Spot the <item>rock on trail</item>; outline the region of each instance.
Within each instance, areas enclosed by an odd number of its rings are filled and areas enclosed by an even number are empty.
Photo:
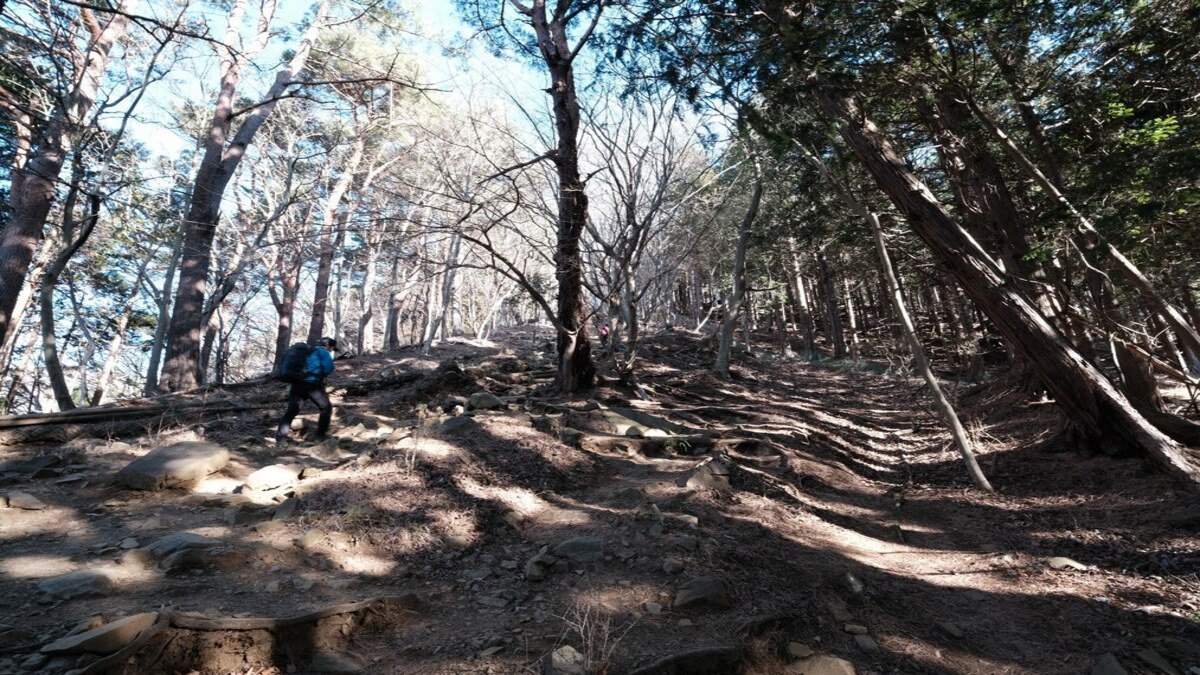
[[[120,470],[118,477],[119,482],[132,489],[151,491],[174,488],[187,488],[224,467],[230,461],[230,453],[226,448],[212,443],[195,441],[188,441],[160,447],[135,460]]]

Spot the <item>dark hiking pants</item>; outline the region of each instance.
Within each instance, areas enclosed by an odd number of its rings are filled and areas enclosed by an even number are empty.
[[[290,387],[288,405],[279,423],[276,434],[277,438],[286,437],[290,434],[291,423],[299,412],[302,402],[306,400],[311,401],[319,410],[317,437],[326,436],[331,422],[332,406],[322,382],[301,382]]]

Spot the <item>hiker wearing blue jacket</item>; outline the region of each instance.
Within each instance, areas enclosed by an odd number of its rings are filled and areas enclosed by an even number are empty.
[[[318,425],[315,440],[323,439],[327,434],[331,423],[332,405],[324,386],[325,378],[334,372],[333,352],[337,352],[337,343],[335,339],[323,336],[313,348],[306,359],[303,380],[290,385],[288,404],[276,431],[276,443],[281,445],[287,442],[290,434],[292,421],[299,412],[302,402],[306,400],[311,401],[319,410]]]

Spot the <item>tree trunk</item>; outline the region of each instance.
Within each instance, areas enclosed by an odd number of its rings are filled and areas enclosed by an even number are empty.
[[[732,345],[737,316],[743,302],[746,284],[745,275],[745,264],[752,224],[756,218],[760,207],[764,190],[764,181],[756,157],[754,157],[755,176],[751,197],[746,211],[740,225],[734,260],[732,285],[724,303],[717,357],[712,371],[720,377],[729,377],[729,373]]]
[[[835,286],[825,253],[825,246],[818,247],[816,255],[822,293],[825,303],[825,322],[828,328],[828,336],[833,348],[833,358],[843,358],[847,356],[847,349],[843,327],[837,302],[837,294]]]
[[[72,77],[75,84],[71,91],[57,101],[39,141],[31,151],[24,165],[12,175],[9,198],[11,213],[0,237],[0,343],[16,329],[14,310],[24,286],[31,262],[41,240],[55,195],[58,177],[99,91],[100,81],[107,66],[112,48],[125,32],[129,15],[141,0],[121,0],[103,29],[95,30],[86,53],[71,55],[75,68]],[[84,9],[85,14],[90,17],[92,11]]]
[[[846,276],[843,276],[843,286],[845,302],[848,317],[850,338],[850,354],[852,358],[859,358],[860,354],[860,347],[858,319],[849,280]]]
[[[125,307],[118,320],[108,347],[104,363],[97,377],[97,382],[92,394],[90,406],[98,406],[102,404],[108,391],[108,386],[120,355],[129,321],[133,312],[134,302],[145,275],[149,261],[148,256],[142,263],[130,297],[125,301]]]
[[[1125,443],[1140,450],[1174,476],[1195,486],[1200,480],[1200,473],[1178,445],[1144,419],[1098,370],[1089,364],[1049,325],[1017,287],[1006,281],[995,264],[945,211],[926,185],[905,165],[886,138],[853,99],[821,84],[811,91],[819,107],[839,123],[841,135],[925,243],[1001,333],[1017,347],[1055,397],[1072,422],[1072,435],[1080,444],[1102,447]]]
[[[175,276],[182,256],[183,238],[183,231],[181,228],[174,240],[170,259],[164,274],[163,284],[157,295],[158,313],[143,389],[143,395],[150,396],[158,390],[159,371],[171,314],[171,302],[174,295]]]
[[[364,354],[376,351],[375,333],[376,329],[375,310],[375,291],[379,253],[381,244],[379,238],[369,238],[365,255],[363,279],[359,300],[358,339],[358,353]]]
[[[586,311],[583,300],[584,279],[580,240],[586,225],[588,202],[579,168],[578,143],[580,112],[573,70],[574,58],[589,38],[595,23],[582,35],[574,49],[569,46],[567,23],[579,13],[563,11],[566,6],[557,7],[552,16],[548,16],[545,0],[534,0],[529,7],[513,2],[517,9],[528,16],[537,39],[538,47],[550,77],[550,86],[547,90],[551,97],[558,145],[551,156],[558,176],[557,242],[554,259],[558,289],[556,321],[558,356],[558,386],[565,393],[576,393],[591,388],[595,381],[595,369],[586,328]],[[601,5],[595,17],[598,22]]]

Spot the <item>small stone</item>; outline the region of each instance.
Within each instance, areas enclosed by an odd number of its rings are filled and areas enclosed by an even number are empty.
[[[677,609],[701,609],[705,608],[724,609],[732,606],[732,602],[725,584],[722,579],[712,576],[694,578],[686,582],[677,590],[672,606]]]
[[[869,632],[866,627],[859,624],[846,623],[843,628],[846,633],[853,635],[865,635]]]
[[[291,517],[296,511],[299,505],[299,500],[294,497],[289,497],[273,509],[272,519],[275,521],[281,521]]]
[[[524,570],[525,578],[530,581],[541,581],[545,579],[558,561],[557,558],[545,553],[541,553],[527,561]]]
[[[302,549],[309,549],[315,546],[325,538],[326,534],[324,531],[317,529],[310,529],[295,540],[296,546]]]
[[[851,612],[847,609],[846,605],[839,600],[829,601],[827,606],[833,619],[837,622],[842,623],[848,622],[853,618]]]
[[[346,674],[363,672],[364,666],[346,655],[323,651],[317,651],[312,657],[309,668],[309,672]]]
[[[40,653],[34,653],[27,657],[21,664],[21,666],[24,672],[38,672],[49,659],[47,655]]]
[[[730,477],[727,469],[717,465],[718,463],[714,461],[702,465],[694,470],[683,483],[683,487],[695,490],[706,490],[725,491],[731,489]]]
[[[666,573],[672,575],[678,574],[684,571],[685,566],[683,562],[674,558],[669,558],[663,561],[662,569]]]
[[[502,645],[498,646],[490,647],[481,651],[479,655],[481,659],[482,658],[486,658],[494,655],[503,651],[506,648]]]
[[[265,590],[270,593],[280,593],[286,586],[285,582],[280,580],[272,580],[265,585]]]
[[[1136,655],[1140,660],[1167,675],[1180,675],[1179,671],[1168,661],[1156,651],[1151,649],[1137,651]]]
[[[496,596],[483,596],[477,599],[478,603],[489,607],[500,608],[506,608],[509,604],[509,600]]]
[[[865,586],[861,580],[852,572],[847,572],[843,577],[843,582],[852,594],[861,595],[865,592]]]
[[[880,651],[880,648],[876,641],[870,636],[865,634],[855,635],[855,640],[859,648],[869,653],[876,653]]]
[[[856,671],[852,663],[843,659],[827,655],[815,655],[792,664],[787,672],[796,675],[856,675]]]
[[[167,576],[178,576],[192,571],[208,569],[212,562],[212,555],[208,549],[185,549],[176,552],[164,559],[160,566]]]
[[[1045,562],[1046,565],[1055,570],[1059,570],[1072,569],[1082,571],[1088,571],[1090,567],[1072,559],[1065,557],[1057,556],[1049,558]]]
[[[260,469],[247,476],[245,483],[246,487],[256,491],[268,491],[292,485],[298,481],[304,467],[297,464],[274,464]]]
[[[115,584],[111,578],[102,572],[91,570],[82,570],[46,579],[38,584],[39,589],[51,597],[63,600],[85,597],[94,597],[107,595],[115,590]]]
[[[331,589],[338,590],[347,590],[355,588],[360,585],[360,580],[356,578],[343,578],[341,579],[335,579],[330,581],[328,585]]]
[[[684,619],[680,619],[677,623],[678,626],[683,627],[689,627],[694,625],[693,621],[689,619],[685,618]]]
[[[1099,657],[1089,670],[1089,675],[1128,675],[1126,670],[1122,666],[1116,657],[1111,653],[1105,653]]]
[[[963,630],[955,623],[947,621],[937,622],[937,626],[946,633],[956,638],[962,638],[964,634]]]
[[[126,550],[135,549],[139,548],[140,545],[137,539],[130,537],[131,538],[126,538],[121,541],[120,546],[121,548]]]
[[[604,556],[604,541],[596,537],[582,536],[563,541],[554,548],[554,553],[559,556],[571,559],[578,562],[592,562],[601,560]]]
[[[796,642],[789,642],[787,646],[787,652],[790,657],[797,659],[807,658],[814,654],[814,650],[805,644]]]
[[[315,586],[315,582],[309,579],[298,578],[292,583],[292,587],[301,591],[306,591],[310,590]]]
[[[135,567],[150,567],[154,562],[154,556],[146,549],[142,548],[126,550],[119,559],[119,564]]]
[[[275,509],[271,506],[249,503],[245,503],[232,508],[226,515],[226,522],[231,525],[248,525],[255,524],[272,519]]]
[[[118,651],[130,643],[145,629],[154,624],[158,617],[158,613],[144,613],[123,618],[78,634],[60,639],[42,647],[41,652],[49,654],[108,654]]]
[[[967,589],[963,594],[967,599],[976,602],[986,600],[986,595],[982,592],[976,589]]]
[[[468,402],[468,408],[482,410],[498,408],[504,405],[503,401],[500,398],[489,392],[476,392],[469,397]]]
[[[468,570],[463,574],[467,578],[476,581],[481,581],[492,575],[492,570],[487,568],[480,568]]]
[[[214,548],[223,544],[220,540],[185,531],[164,536],[150,545],[147,549],[154,558],[163,558],[181,550],[197,548],[203,549]]]
[[[513,570],[517,569],[519,565],[517,561],[513,560],[505,560],[500,563],[502,568],[508,570]]]
[[[254,527],[255,531],[264,535],[268,535],[288,529],[287,524],[279,520],[272,520],[258,523]]]
[[[476,429],[479,425],[473,418],[463,415],[452,417],[441,424],[440,431],[446,434],[458,434]]]
[[[663,610],[663,605],[659,603],[655,602],[644,602],[642,606],[643,608],[648,614],[655,615],[661,614]]]
[[[37,498],[27,493],[18,491],[8,493],[7,498],[8,506],[12,508],[26,510],[44,510],[48,506]]]
[[[554,650],[542,660],[541,669],[541,675],[588,675],[587,658],[570,645],[564,645]]]

